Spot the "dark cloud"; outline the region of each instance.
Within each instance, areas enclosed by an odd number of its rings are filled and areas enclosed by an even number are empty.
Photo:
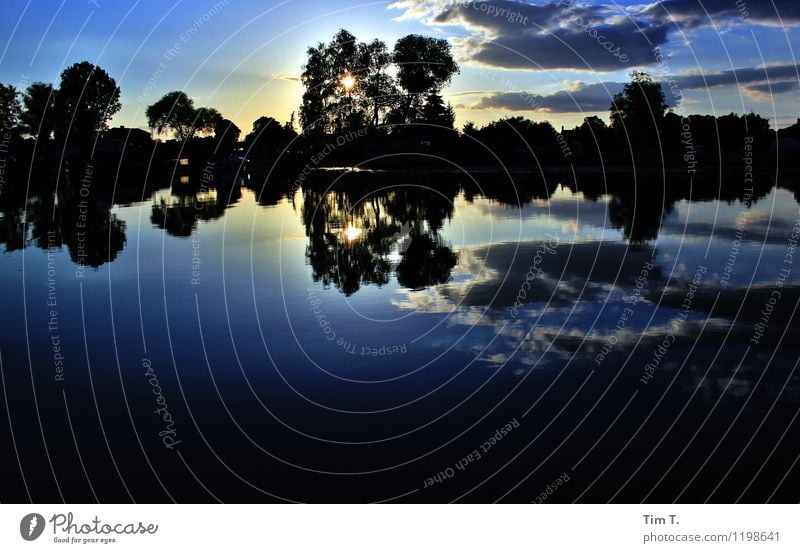
[[[624,83],[614,82],[604,82],[591,84],[577,83],[567,89],[544,95],[522,92],[501,91],[489,93],[472,105],[472,109],[496,109],[512,111],[541,111],[553,113],[575,113],[608,111],[613,95],[622,90]],[[798,67],[792,64],[762,68],[745,68],[700,74],[681,74],[674,76],[679,90],[704,90],[709,88],[736,85],[740,85],[743,92],[757,99],[763,99],[770,96],[794,91],[800,88],[800,82],[797,77]],[[675,107],[677,101],[669,92],[669,85],[664,81],[663,86],[668,106]]]
[[[401,0],[391,6],[405,11],[404,17],[420,19],[432,25],[459,25],[468,31],[468,37],[453,40],[461,48],[465,58],[487,66],[512,69],[587,69],[597,71],[611,71],[638,66],[648,66],[656,64],[653,49],[666,43],[670,34],[682,29],[745,22],[761,25],[800,25],[800,2],[796,0],[776,0],[772,2],[750,0],[736,4],[735,0],[672,0],[639,6],[622,6],[612,3],[597,5],[581,4],[576,0],[554,0],[536,5],[508,0],[482,0],[460,2],[452,0]]]
[[[746,22],[769,26],[794,25],[800,24],[800,3],[796,0],[743,0],[737,4],[734,0],[668,0],[655,3],[642,12],[643,16],[655,21],[665,22],[670,21],[675,22],[683,28],[691,28],[714,25],[719,25],[729,20]]]
[[[500,109],[512,111],[525,111],[534,110],[557,113],[588,112],[596,112],[607,111],[614,95],[622,90],[623,84],[614,82],[606,82],[580,86],[567,90],[562,90],[546,95],[535,95],[523,93],[507,92],[497,92],[483,98],[473,106],[473,109]]]
[[[705,89],[711,87],[772,82],[773,86],[782,81],[797,81],[800,70],[795,64],[785,64],[759,68],[743,68],[714,72],[696,73],[677,75],[676,80],[682,89]]]
[[[494,67],[530,69],[590,69],[600,71],[611,71],[655,62],[652,48],[666,42],[669,23],[652,23],[637,17],[620,17],[620,8],[600,6],[575,6],[565,1],[535,5],[505,0],[478,1],[465,3],[418,1],[409,0],[394,5],[407,10],[411,17],[425,18],[431,24],[460,25],[474,31],[473,35],[459,42],[466,56],[475,62]]]
[[[768,95],[780,94],[793,91],[800,88],[800,84],[796,81],[785,81],[787,82],[765,83],[755,84],[746,86],[747,90],[758,93],[762,93]]]

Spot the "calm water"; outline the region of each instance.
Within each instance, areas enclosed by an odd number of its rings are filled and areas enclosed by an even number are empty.
[[[80,190],[19,194],[3,203],[2,336],[3,411],[12,423],[3,425],[3,501],[376,501],[398,498],[414,501],[533,501],[559,478],[563,481],[546,501],[797,501],[799,331],[794,321],[800,260],[789,247],[800,217],[795,182],[754,190],[751,203],[738,178],[699,187],[641,184],[639,191],[618,179],[517,176],[516,189],[495,176],[330,171],[297,189],[253,179],[208,189],[192,177],[155,191],[119,189],[114,196]]]

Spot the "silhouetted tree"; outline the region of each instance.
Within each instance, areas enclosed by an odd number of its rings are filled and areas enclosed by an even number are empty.
[[[115,81],[105,70],[87,61],[83,61],[67,68],[62,72],[59,88],[55,98],[56,116],[56,138],[62,143],[68,142],[87,153],[95,133],[107,128],[108,121],[121,109],[120,99],[120,90]]]
[[[25,132],[40,141],[46,141],[51,138],[55,125],[55,100],[56,92],[50,83],[35,82],[28,86],[23,96],[24,109],[20,119]]]
[[[184,140],[191,134],[194,124],[196,114],[193,101],[183,91],[173,91],[166,94],[160,99],[146,109],[146,113],[149,128],[158,134],[162,134],[168,131],[172,131],[178,140]]]
[[[247,156],[256,158],[263,157],[267,157],[271,158],[280,153],[297,135],[297,134],[290,122],[281,125],[278,121],[271,117],[263,116],[255,120],[252,126],[252,130],[245,138],[245,150]]]
[[[181,91],[173,91],[166,94],[156,102],[147,108],[146,113],[149,128],[159,134],[171,131],[178,140],[185,141],[200,133],[205,133],[213,131],[217,122],[221,119],[221,115],[214,108],[195,108],[193,100]]]
[[[614,96],[610,109],[610,118],[612,128],[626,139],[634,149],[644,147],[658,148],[659,134],[663,125],[664,114],[667,106],[661,84],[653,80],[649,74],[639,71],[634,71],[631,75],[631,81],[624,86],[623,91]]]
[[[535,122],[519,116],[517,117],[506,118],[491,122],[477,131],[477,138],[502,157],[506,157],[505,161],[519,161],[530,156],[530,151],[539,149],[552,148],[556,145],[556,131],[548,121]],[[513,159],[507,154],[514,154]]]
[[[18,92],[14,86],[0,83],[0,125],[5,129],[9,129],[13,128],[17,125],[20,114],[21,108],[18,96]]]
[[[365,98],[371,105],[371,116],[370,123],[374,128],[381,123],[381,119],[390,108],[396,103],[399,92],[394,79],[385,71],[393,59],[387,48],[385,43],[379,40],[375,40],[364,46],[362,55],[365,62],[366,71],[362,78],[361,89]]]
[[[235,148],[241,134],[241,130],[230,120],[222,118],[216,124],[214,128],[214,136],[216,144],[216,151],[219,156],[227,156],[231,155]]]
[[[306,132],[336,132],[347,129],[381,125],[381,118],[390,123],[415,121],[421,114],[425,95],[435,95],[459,69],[451,54],[449,44],[446,40],[410,35],[399,40],[391,54],[383,41],[375,40],[369,43],[359,42],[353,34],[342,28],[328,44],[320,43],[307,49],[307,60],[302,69],[301,79],[305,87],[300,114],[301,125]],[[387,70],[393,61],[398,67],[396,80]],[[401,103],[397,83],[406,93]]]
[[[397,67],[397,80],[399,85],[406,93],[405,101],[395,108],[400,112],[395,115],[395,119],[414,120],[421,111],[422,95],[438,93],[445,85],[449,83],[453,75],[459,73],[459,68],[452,55],[450,45],[446,40],[412,34],[399,39],[395,45],[393,59]]]
[[[218,124],[224,119],[218,110],[208,107],[202,107],[197,110],[196,114],[195,133],[199,134],[202,133],[209,133],[213,132]]]
[[[578,130],[578,136],[588,158],[592,160],[599,160],[601,156],[608,157],[612,152],[608,150],[614,147],[612,132],[604,121],[597,116],[590,116],[585,118]]]
[[[300,119],[302,127],[306,132],[315,131],[324,132],[328,122],[326,116],[326,99],[330,94],[329,71],[329,65],[325,55],[325,47],[323,43],[319,43],[315,46],[307,49],[307,61],[302,68],[301,81],[305,87],[300,110]]]
[[[453,109],[449,104],[445,104],[442,97],[437,94],[430,94],[427,98],[426,102],[421,111],[421,118],[423,122],[452,129],[454,128],[455,117],[455,113]]]
[[[353,34],[343,29],[336,33],[328,44],[320,43],[307,50],[307,60],[302,69],[301,79],[306,89],[300,111],[301,124],[305,132],[336,132],[348,128],[359,128],[368,125],[379,126],[381,116],[390,108],[396,96],[394,80],[386,71],[391,61],[391,56],[384,42],[377,40],[367,43],[359,42]]]

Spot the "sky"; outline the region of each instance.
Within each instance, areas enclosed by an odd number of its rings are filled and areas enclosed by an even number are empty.
[[[285,122],[299,106],[303,90],[299,78],[307,46],[329,40],[339,28],[346,28],[360,40],[382,39],[391,47],[397,39],[412,32],[449,40],[461,70],[443,94],[456,110],[457,126],[471,120],[479,125],[498,118],[519,115],[571,128],[591,114],[607,118],[609,103],[633,70],[644,70],[663,81],[668,104],[679,114],[706,113],[719,115],[755,111],[772,120],[778,128],[794,123],[800,116],[800,1],[794,0],[668,0],[659,3],[489,0],[393,0],[389,1],[317,0],[2,0],[0,24],[0,81],[22,88],[35,81],[57,83],[64,67],[86,59],[104,68],[121,86],[123,107],[110,124],[146,128],[145,108],[171,90],[185,90],[198,106],[214,107],[247,133],[256,119],[264,114]]]

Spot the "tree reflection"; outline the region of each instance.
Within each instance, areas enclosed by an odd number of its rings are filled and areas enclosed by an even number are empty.
[[[663,199],[657,198],[644,199],[631,193],[623,193],[611,197],[608,206],[608,213],[612,226],[622,230],[624,238],[635,246],[641,246],[658,237],[662,222],[672,211],[674,204],[671,200],[662,204]]]
[[[115,260],[126,244],[126,224],[111,212],[112,204],[108,199],[89,196],[82,197],[73,189],[55,191],[30,196],[27,200],[21,199],[16,202],[4,202],[2,206],[2,223],[0,227],[0,243],[4,243],[7,252],[22,249],[32,243],[42,249],[67,247],[71,260],[77,264],[97,269],[104,264]]]
[[[332,285],[348,296],[356,292],[364,285],[374,284],[380,287],[389,283],[393,274],[402,286],[417,289],[447,282],[458,258],[449,245],[438,234],[447,218],[452,216],[454,192],[450,195],[415,185],[401,186],[379,188],[373,192],[363,190],[321,191],[312,187],[303,190],[302,216],[308,238],[307,256],[314,280],[328,286]]]
[[[241,198],[241,190],[239,186],[233,185],[211,190],[200,187],[192,189],[178,189],[173,187],[170,195],[163,195],[155,197],[153,201],[151,216],[151,223],[173,236],[180,237],[189,237],[196,229],[199,221],[211,221],[220,218],[228,207],[236,203]]]
[[[124,248],[126,241],[126,224],[111,213],[111,205],[101,201],[89,201],[85,205],[78,202],[72,201],[59,204],[59,209],[62,223],[61,228],[63,241],[67,246],[72,261],[78,264],[96,269],[108,262],[113,262]]]

